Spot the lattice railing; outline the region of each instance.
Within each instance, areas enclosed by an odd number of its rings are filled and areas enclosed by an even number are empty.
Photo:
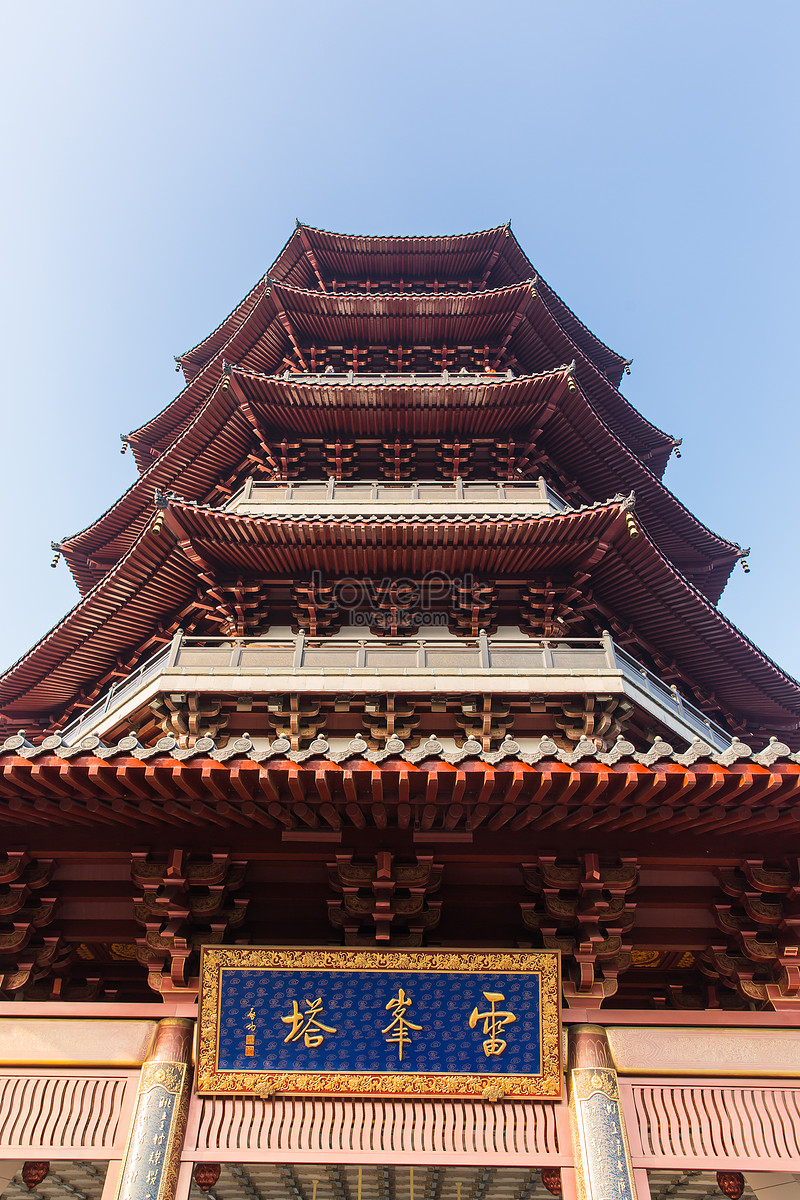
[[[36,1073],[0,1073],[0,1157],[32,1156],[46,1150],[53,1158],[79,1156],[100,1159],[119,1156],[120,1145],[124,1144],[138,1072],[101,1073],[47,1072]]]
[[[519,1165],[569,1164],[570,1157],[567,1105],[547,1102],[527,1104],[478,1104],[445,1101],[277,1099],[269,1101],[248,1097],[193,1097],[184,1152],[187,1159],[289,1162],[369,1162],[434,1164],[438,1162],[507,1163],[510,1157]]]
[[[661,1079],[620,1083],[633,1162],[638,1166],[762,1169],[800,1170],[800,1089],[781,1085],[774,1081],[692,1083],[682,1080]]]

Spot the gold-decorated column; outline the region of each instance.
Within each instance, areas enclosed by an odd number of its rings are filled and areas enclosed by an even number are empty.
[[[187,1117],[191,1083],[191,1061],[193,1021],[183,1018],[165,1018],[159,1022],[153,1046],[141,1072],[128,1141],[117,1187],[117,1200],[174,1200]]]
[[[584,1024],[570,1027],[568,1037],[567,1080],[579,1200],[636,1200],[636,1189],[618,1088],[617,1073],[605,1031],[601,1026]]]

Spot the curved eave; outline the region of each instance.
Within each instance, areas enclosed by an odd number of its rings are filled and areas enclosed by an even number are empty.
[[[330,295],[274,284],[269,292],[262,292],[247,317],[185,389],[151,420],[128,436],[139,470],[148,469],[155,453],[161,453],[175,439],[220,378],[223,360],[268,373],[280,367],[290,342],[278,314],[288,314],[308,336],[354,336],[357,343],[364,343],[362,324],[370,318],[374,319],[382,298],[373,294],[357,293]],[[404,293],[386,297],[391,309],[386,318],[405,321],[404,332],[410,336],[418,319],[422,336],[433,337],[437,320],[456,345],[459,337],[484,336],[490,328],[496,330],[524,299],[527,288],[523,285],[480,293]],[[488,304],[489,311],[481,312],[481,303]],[[388,335],[397,336],[396,323]],[[418,316],[416,309],[418,303],[423,311]],[[346,323],[355,320],[352,329]]]
[[[403,279],[407,282],[439,279],[452,282],[473,280],[478,286],[494,265],[496,274],[501,274],[491,260],[496,248],[507,264],[505,277],[496,281],[502,285],[518,282],[526,276],[529,266],[526,256],[502,256],[502,250],[510,232],[508,225],[464,234],[423,236],[367,235],[342,234],[300,224],[269,272],[272,278],[296,286],[305,286],[301,277],[309,278],[306,271],[297,269],[300,258],[307,260],[306,244],[331,280]]]
[[[397,337],[398,321],[405,337],[450,337],[454,345],[472,336],[482,338],[499,330],[525,299],[526,285],[477,293],[404,293],[383,297],[374,294],[354,293],[331,295],[273,284],[268,292],[262,292],[247,317],[186,388],[154,418],[128,436],[138,466],[143,470],[150,466],[154,453],[160,453],[173,441],[218,381],[224,360],[267,373],[277,370],[291,344],[283,322],[288,315],[300,334],[310,337],[349,338],[363,345],[363,324],[370,321],[370,334]]]
[[[315,554],[329,555],[342,537],[353,537],[349,523],[336,520],[254,519],[175,501],[165,511],[164,531],[157,537],[148,526],[120,562],[66,616],[0,677],[0,711],[10,719],[56,711],[70,702],[81,687],[112,669],[122,654],[143,644],[162,619],[188,602],[197,590],[198,558],[194,539],[210,539],[216,549],[212,561],[232,568],[243,562],[247,571],[261,570],[301,577],[313,568]],[[462,520],[445,518],[426,521],[356,521],[354,526],[362,532],[363,549],[390,548],[395,540],[400,554],[407,554],[416,540],[426,555],[438,544],[467,547],[478,557],[480,547],[496,545],[500,550],[508,539],[507,524],[488,517]],[[511,522],[518,534],[526,525],[544,529],[554,544],[587,515],[583,512],[526,523]],[[598,514],[604,530],[622,513],[617,504],[586,510]],[[590,539],[597,534],[597,520],[585,533]]]
[[[594,406],[622,441],[661,479],[676,443],[674,437],[655,426],[634,407],[585,354],[560,323],[549,307],[548,298],[536,283],[526,321],[517,333],[516,352],[524,354],[524,361],[534,369],[543,358],[554,355],[565,361],[575,360],[577,377]]]
[[[566,367],[534,376],[460,383],[457,375],[447,384],[338,383],[277,378],[232,367],[230,385],[225,378],[179,437],[103,516],[60,546],[82,593],[88,591],[131,545],[151,516],[154,490],[174,490],[190,501],[203,500],[220,477],[241,467],[256,436],[237,406],[240,397],[249,405],[267,437],[281,436],[288,422],[297,436],[379,437],[390,435],[428,437],[456,433],[467,437],[503,435],[537,439],[552,456],[558,470],[576,478],[589,496],[604,498],[617,491],[636,491],[638,508],[660,548],[713,603],[717,603],[734,564],[741,555],[740,547],[706,528],[619,439],[597,413]]]
[[[433,387],[345,384],[302,384],[288,380],[274,380],[236,369],[231,373],[268,430],[278,432],[288,417],[298,435],[341,434],[367,436],[385,433],[376,420],[388,408],[398,434],[413,437],[455,431],[467,436],[490,436],[501,431],[507,435],[539,436],[537,426],[542,428],[541,439],[560,467],[574,473],[589,495],[604,498],[616,491],[636,491],[638,506],[662,549],[712,602],[718,602],[733,566],[741,556],[741,547],[711,531],[683,505],[609,427],[574,380],[568,367],[532,376],[460,386],[457,374],[448,384]]]
[[[549,309],[561,327],[589,360],[602,372],[615,388],[619,388],[625,371],[630,365],[630,360],[624,358],[598,338],[577,316],[546,281],[539,276],[537,280],[537,288],[541,293]]]
[[[141,648],[169,612],[176,592],[188,598],[197,588],[196,570],[175,548],[170,537],[156,537],[147,529],[114,568],[56,624],[48,633],[0,677],[0,712],[14,716],[17,709],[34,714],[48,714],[62,709],[87,681],[101,676],[113,668],[121,654]],[[168,585],[163,571],[168,570]]]
[[[578,383],[573,381],[563,402],[554,409],[543,429],[542,441],[558,468],[574,475],[591,496],[616,492],[635,492],[637,509],[655,542],[673,565],[713,604],[718,603],[735,564],[743,555],[738,544],[722,537],[702,523],[625,444],[595,409]]]
[[[235,330],[214,356],[177,396],[147,423],[128,435],[128,440],[140,471],[146,471],[152,464],[153,458],[164,451],[182,432],[222,378],[224,362],[252,361],[252,367],[267,372],[273,371],[281,361],[285,344],[285,334],[276,330],[276,309],[269,292],[262,292],[243,323]]]
[[[586,357],[597,366],[615,387],[619,387],[624,373],[631,363],[604,342],[585,325],[552,287],[539,273],[528,258],[510,227],[507,230],[508,255],[518,264],[517,269],[521,271],[520,277],[534,277],[537,282],[537,288],[543,293],[550,308],[564,330]]]
[[[421,237],[347,235],[305,226],[297,228],[269,273],[272,278],[296,287],[314,289],[316,285],[302,238],[331,278],[370,279],[444,279],[473,281],[477,291],[488,286],[504,287],[536,278],[568,334],[615,386],[619,385],[628,361],[599,339],[540,276],[520,245],[510,226],[506,224],[492,229],[461,235]]]
[[[401,277],[403,263],[411,270],[410,278],[423,277],[428,269],[444,271],[444,278],[468,278],[471,269],[479,279],[484,264],[491,258],[493,247],[506,232],[505,225],[475,233],[430,238],[356,238],[348,234],[334,234],[299,223],[271,267],[215,329],[178,359],[188,382],[206,365],[247,317],[258,297],[272,280],[305,289],[319,288],[312,263],[313,254],[320,253],[331,278],[336,278],[337,267],[341,279],[344,263],[335,256],[342,253],[342,245],[353,247],[354,242],[368,242],[391,263],[391,277]],[[505,283],[517,282],[532,272],[523,253],[521,261],[523,275],[509,278]],[[401,245],[406,248],[394,254],[377,247]],[[369,263],[377,270],[377,261],[371,252]],[[361,258],[361,252],[349,247],[349,253]],[[369,265],[362,277],[369,278]]]
[[[412,575],[449,564],[455,569],[494,578],[523,579],[540,570],[571,567],[589,574],[589,590],[618,618],[677,665],[688,679],[714,693],[721,705],[769,731],[797,729],[800,717],[800,686],[777,667],[671,566],[639,523],[639,537],[629,536],[625,505],[613,503],[543,517],[514,520],[489,516],[414,519],[295,517],[249,518],[175,501],[165,512],[165,530],[159,538],[146,530],[119,564],[40,642],[0,679],[0,704],[11,720],[62,709],[81,688],[114,667],[120,656],[142,646],[166,617],[180,611],[196,592],[198,570],[237,569],[299,579],[315,568],[328,572],[398,571]]]
[[[253,430],[242,415],[236,402],[222,380],[175,442],[140,475],[123,495],[91,525],[60,543],[60,550],[82,594],[87,594],[130,548],[152,517],[155,492],[176,489],[185,497],[194,500],[202,500],[219,480],[239,468],[244,462],[253,440]]]
[[[176,359],[183,371],[187,383],[191,382],[209,361],[226,345],[237,330],[246,320],[260,299],[269,288],[269,283],[266,275],[261,277],[253,287],[220,324],[215,330],[189,351],[185,352]]]
[[[324,344],[339,338],[344,345],[364,343],[364,324],[368,326],[370,344],[392,344],[397,340],[415,343],[446,341],[450,345],[472,344],[511,337],[510,345],[526,372],[542,372],[560,362],[575,360],[577,374],[598,409],[623,440],[660,475],[664,470],[676,440],[652,424],[635,409],[561,326],[548,305],[548,298],[532,279],[512,286],[476,292],[424,293],[324,293],[278,285],[272,290],[301,337]]]
[[[467,335],[468,327],[453,326],[453,321],[483,321],[496,333],[499,320],[508,319],[524,306],[531,289],[531,281],[523,281],[510,286],[470,291],[414,291],[369,292],[355,291],[330,293],[273,283],[273,295],[291,320],[298,321],[297,332],[310,337],[342,336],[347,344],[364,344],[365,321],[369,335],[367,344],[383,344],[383,339],[397,337],[400,328],[407,337],[419,336],[434,339],[450,334],[452,345],[457,344],[456,334]],[[399,321],[407,323],[400,327],[393,323]],[[412,324],[416,320],[422,324],[417,328]]]
[[[82,593],[87,593],[130,546],[150,518],[155,490],[174,490],[188,500],[202,500],[225,472],[232,473],[242,466],[256,434],[241,414],[236,397],[239,392],[252,407],[267,434],[283,435],[288,418],[293,432],[313,436],[346,432],[358,436],[441,436],[444,432],[489,436],[499,428],[523,429],[563,391],[570,374],[568,368],[503,383],[403,386],[307,384],[232,367],[232,388],[224,378],[183,432],[131,486],[115,504],[88,527],[61,542],[60,549]]]

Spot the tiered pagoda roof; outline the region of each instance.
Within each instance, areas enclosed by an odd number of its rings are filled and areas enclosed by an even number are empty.
[[[473,289],[466,278],[461,290],[447,291],[455,281],[446,278],[436,290],[390,292],[331,289],[296,287],[281,279],[281,262],[292,244],[292,240],[269,272],[211,336],[179,358],[187,376],[187,387],[162,412],[128,437],[138,464],[143,468],[174,439],[219,381],[224,361],[262,372],[300,371],[333,363],[345,367],[398,370],[398,350],[408,363],[420,360],[419,350],[425,350],[429,369],[482,365],[496,369],[511,366],[516,373],[532,373],[575,361],[576,375],[600,414],[661,477],[676,440],[649,424],[616,389],[626,362],[593,337],[527,263],[528,275],[505,287]],[[396,281],[405,260],[402,247],[391,275]],[[384,247],[391,239],[374,239],[381,244],[380,262],[391,263]],[[433,245],[430,262],[435,266],[442,251]],[[446,243],[451,239],[410,239],[422,243]],[[425,269],[425,253],[416,252],[420,271]],[[509,230],[506,235],[522,255]]]
[[[463,518],[428,516],[423,519],[299,516],[286,514],[254,518],[175,500],[168,503],[160,536],[153,533],[156,515],[121,560],[41,642],[4,675],[1,688],[5,710],[13,721],[23,723],[43,711],[55,713],[69,702],[86,680],[105,677],[122,660],[133,661],[143,644],[153,648],[153,633],[160,630],[164,642],[180,622],[175,618],[198,593],[198,578],[253,570],[265,578],[302,578],[315,568],[327,573],[380,576],[388,572],[415,577],[440,568],[442,561],[457,559],[460,569],[487,577],[517,579],[548,569],[590,575],[593,595],[607,613],[635,627],[643,642],[715,695],[726,711],[744,715],[753,726],[789,734],[797,727],[800,689],[675,569],[644,531],[632,538],[626,503],[618,501],[533,519],[510,519],[490,513]]]
[[[421,945],[431,928],[445,945],[555,945],[562,951],[565,1001],[592,1009],[619,991],[620,1006],[798,1006],[799,994],[784,966],[795,961],[796,865],[773,865],[776,832],[797,860],[800,687],[724,617],[716,605],[742,548],[705,527],[661,482],[675,440],[644,419],[618,390],[628,362],[593,335],[535,271],[507,226],[457,237],[351,237],[298,225],[274,264],[220,326],[179,360],[187,385],[163,411],[127,438],[141,474],[109,511],[59,545],[82,594],[74,609],[0,678],[0,825],[14,851],[0,854],[0,882],[8,893],[0,915],[0,997],[79,998],[196,991],[199,946],[216,941]],[[430,575],[449,584],[414,624],[402,596]],[[395,899],[412,873],[420,886],[388,909],[368,880],[391,866]],[[342,584],[365,597],[345,604]]]
[[[742,554],[741,547],[711,532],[688,511],[609,427],[588,401],[570,366],[519,378],[453,375],[444,387],[440,379],[376,377],[297,376],[286,379],[230,367],[190,423],[112,508],[85,530],[59,544],[82,593],[94,586],[135,540],[151,517],[154,489],[174,491],[184,499],[202,502],[225,502],[220,484],[259,470],[253,455],[276,448],[288,418],[295,437],[340,437],[344,426],[350,437],[379,439],[394,436],[433,439],[451,437],[492,439],[500,433],[516,439],[522,450],[534,440],[544,453],[547,471],[564,491],[566,478],[576,481],[570,498],[579,504],[593,497],[635,491],[638,511],[655,541],[681,570],[712,602],[717,602],[733,567]]]
[[[188,382],[223,347],[230,336],[243,322],[271,280],[301,289],[328,292],[362,290],[378,292],[387,288],[401,291],[422,289],[436,292],[454,287],[468,291],[503,288],[534,279],[562,328],[617,387],[628,363],[590,332],[540,277],[520,247],[508,224],[489,230],[464,235],[431,237],[374,237],[339,234],[299,224],[271,268],[215,331],[179,359]]]

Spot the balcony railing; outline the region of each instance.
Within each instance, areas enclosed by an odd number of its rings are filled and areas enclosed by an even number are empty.
[[[436,691],[492,690],[545,696],[611,692],[624,695],[673,734],[686,741],[699,737],[722,752],[733,737],[615,644],[611,637],[550,639],[486,637],[461,641],[450,637],[410,639],[345,638],[263,637],[248,639],[185,637],[178,631],[172,642],[112,689],[62,732],[70,745],[89,733],[108,729],[128,712],[157,693],[197,690],[220,692],[325,691],[371,692],[383,684],[397,691],[429,690],[435,680]]]
[[[249,479],[227,504],[227,509],[256,516],[266,508],[275,507],[283,511],[312,509],[316,512],[353,512],[361,509],[372,514],[384,507],[394,513],[406,510],[412,512],[473,513],[477,511],[546,513],[563,511],[568,505],[541,477],[537,480],[504,482],[490,481],[432,481],[398,482],[364,480],[340,482],[331,477],[326,481],[266,482]]]

